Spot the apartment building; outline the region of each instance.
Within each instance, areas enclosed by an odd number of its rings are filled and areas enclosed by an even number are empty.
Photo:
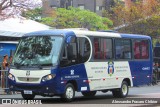
[[[81,9],[87,9],[98,14],[98,15],[102,16],[102,14],[103,10],[107,9],[107,10],[111,8],[112,4],[113,6],[115,2],[114,0],[42,0],[43,6],[43,16],[47,16],[50,12],[52,9],[59,8],[68,8],[70,6],[75,7],[79,7]],[[115,0],[118,2],[124,2],[125,6],[128,7],[130,6],[131,2],[135,2],[139,0]],[[144,2],[149,1],[147,0],[141,0]]]
[[[87,9],[98,14],[98,15],[102,16],[103,9],[104,10],[106,9],[106,5],[109,5],[109,1],[113,1],[111,0],[107,0],[107,3],[106,0],[43,0],[43,7],[44,11],[50,10],[52,8],[68,8],[69,6],[78,7],[81,9]],[[47,14],[44,14],[45,17]]]

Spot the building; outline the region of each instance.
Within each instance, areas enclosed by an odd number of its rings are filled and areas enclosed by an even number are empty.
[[[56,8],[68,8],[70,6],[75,7],[79,7],[81,9],[87,9],[98,14],[98,15],[102,16],[103,10],[106,10],[104,9],[108,10],[113,6],[115,5],[115,2],[119,2],[124,3],[124,4],[126,7],[130,7],[131,3],[133,2],[140,1],[138,0],[115,0],[117,1],[111,0],[44,0],[42,1],[43,9],[43,15],[44,17],[49,15],[51,11],[52,10]],[[147,0],[141,0],[144,2],[149,1]]]
[[[52,8],[68,8],[69,6],[78,7],[81,9],[87,9],[98,14],[98,15],[102,16],[103,9],[104,11],[106,7],[106,4],[109,3],[105,1],[107,0],[43,0],[43,8],[44,12],[46,12],[50,10]],[[45,13],[42,15],[46,16],[47,14]],[[108,0],[110,1],[112,0]]]

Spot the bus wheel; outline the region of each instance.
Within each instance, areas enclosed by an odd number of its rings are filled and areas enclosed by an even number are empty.
[[[86,92],[82,92],[82,95],[86,97],[90,97],[95,96],[96,92],[97,91],[84,91]]]
[[[74,99],[75,95],[75,91],[74,86],[70,83],[69,83],[66,85],[65,92],[62,96],[61,94],[61,98],[63,101],[70,102]]]
[[[25,94],[22,92],[21,94],[23,98],[23,99],[28,100],[32,100],[36,97],[35,96],[34,94],[30,95],[31,94]]]
[[[125,81],[123,81],[120,89],[114,90],[113,89],[112,93],[114,97],[123,98],[127,96],[129,91],[128,83]]]

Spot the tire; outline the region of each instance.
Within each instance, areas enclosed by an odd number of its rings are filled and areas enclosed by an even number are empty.
[[[114,90],[113,89],[112,93],[114,97],[118,98],[119,94],[118,96],[118,91]]]
[[[34,94],[30,95],[31,94],[25,94],[22,92],[21,94],[23,98],[23,99],[28,100],[32,100],[36,97],[35,96]]]
[[[128,83],[125,81],[123,81],[121,85],[121,88],[116,90],[113,90],[112,92],[113,96],[119,98],[123,98],[127,96],[129,91]]]
[[[74,86],[70,83],[68,83],[65,88],[65,93],[61,95],[61,99],[66,102],[70,102],[74,99],[75,95],[75,90]]]
[[[96,95],[96,91],[84,91],[86,92],[81,92],[83,96],[88,97],[92,97]]]

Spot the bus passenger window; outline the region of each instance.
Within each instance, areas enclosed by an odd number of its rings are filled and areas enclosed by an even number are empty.
[[[91,51],[90,44],[88,40],[89,39],[83,38],[82,37],[77,39],[78,47],[78,59],[79,63],[83,63],[87,61],[89,59]]]
[[[142,42],[141,40],[142,52],[142,59],[148,59],[149,55],[148,46],[148,41],[144,40]]]
[[[104,60],[107,59],[111,59],[112,57],[112,39],[100,38],[94,38],[94,49],[93,56],[94,54],[94,59],[100,59]]]
[[[100,59],[100,54],[99,43],[99,39],[98,38],[94,38],[94,58],[96,59]]]
[[[136,59],[140,59],[140,43],[137,41],[135,41],[134,44],[134,58]]]
[[[116,55],[116,59],[131,59],[131,41],[130,40],[122,39],[116,39],[115,42]]]
[[[133,49],[134,47],[134,58],[137,59],[148,59],[149,57],[149,51],[148,47],[149,45],[147,40],[135,40],[133,44],[134,44],[133,47],[134,45]]]

